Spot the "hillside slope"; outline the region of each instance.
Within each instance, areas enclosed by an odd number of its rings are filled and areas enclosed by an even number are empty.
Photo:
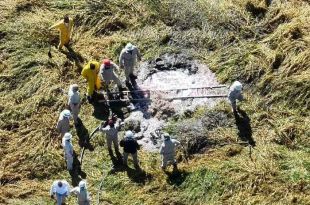
[[[307,0],[274,1],[268,8],[258,0],[234,0],[220,1],[196,0],[192,1],[178,0],[87,0],[0,0],[0,128],[0,204],[53,204],[48,195],[49,187],[53,180],[61,178],[70,179],[65,167],[55,128],[59,113],[66,105],[66,90],[71,83],[78,83],[82,88],[82,93],[86,92],[84,81],[80,75],[82,65],[92,59],[100,60],[106,56],[116,61],[123,46],[129,41],[134,42],[141,49],[144,59],[152,59],[164,53],[186,52],[210,66],[222,83],[229,83],[237,79],[245,83],[245,95],[248,100],[242,103],[243,119],[250,119],[244,125],[234,118],[227,103],[221,103],[213,110],[201,108],[191,115],[171,120],[167,129],[183,140],[189,139],[188,151],[191,155],[188,163],[180,158],[180,174],[164,174],[159,169],[159,155],[141,152],[141,163],[145,172],[142,176],[128,170],[107,175],[103,182],[104,191],[100,191],[99,204],[310,204],[310,120],[309,116],[310,104],[310,6]],[[102,174],[107,172],[111,164],[106,148],[102,146],[102,138],[98,134],[92,142],[95,148],[93,152],[86,151],[83,165],[94,202]],[[73,48],[77,55],[63,54],[52,48],[52,60],[47,55],[49,42],[57,46],[57,33],[48,31],[49,27],[64,15],[68,14],[75,19],[75,30],[73,38]],[[93,107],[85,102],[82,106],[81,117],[86,128],[90,132],[101,122],[88,114],[93,112]],[[249,147],[236,144],[242,140],[242,130],[247,127],[246,142],[251,138],[256,144],[249,155]],[[79,144],[75,142],[75,150],[80,153]],[[204,124],[197,126],[202,118]]]

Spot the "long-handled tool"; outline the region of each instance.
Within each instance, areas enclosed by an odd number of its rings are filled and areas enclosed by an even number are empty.
[[[51,44],[49,42],[49,46],[48,57],[51,58],[52,58],[51,49]]]
[[[89,139],[90,140],[95,133],[100,130],[101,125],[97,126],[99,127],[95,127],[97,128],[90,134]],[[80,155],[80,163],[82,167],[82,162],[85,150],[85,148],[84,146]]]

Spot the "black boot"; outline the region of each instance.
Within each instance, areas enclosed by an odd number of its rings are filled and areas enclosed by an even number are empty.
[[[110,157],[114,157],[114,155],[112,149],[108,149],[108,150]]]
[[[124,93],[123,92],[124,90],[122,86],[118,86],[120,99],[123,99],[124,97]]]

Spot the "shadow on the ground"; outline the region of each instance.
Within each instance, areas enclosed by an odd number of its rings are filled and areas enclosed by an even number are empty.
[[[132,181],[136,183],[144,185],[146,182],[152,179],[152,175],[148,173],[141,169],[133,169],[129,167],[126,168],[127,175],[131,180]]]
[[[167,182],[172,185],[180,186],[185,180],[189,174],[187,171],[183,170],[174,170],[171,172],[165,171],[165,172],[168,177]]]
[[[109,112],[109,108],[106,103],[102,102],[98,102],[96,99],[96,101],[92,103],[94,109],[93,116],[97,119],[104,121],[108,120],[110,111]]]
[[[146,182],[152,179],[152,175],[146,172],[140,168],[136,169],[134,169],[128,166],[124,166],[121,160],[122,159],[119,159],[114,156],[110,156],[113,164],[113,168],[110,170],[108,174],[114,174],[118,172],[126,172],[128,177],[132,181],[136,183],[144,185]]]
[[[79,160],[78,161],[78,156],[74,151],[73,166],[73,170],[69,171],[69,173],[71,177],[73,187],[74,186],[78,186],[79,182],[83,179],[85,179],[87,176],[87,174],[81,170],[81,164]]]
[[[83,68],[81,64],[85,63],[84,62],[84,59],[80,53],[74,51],[74,49],[69,45],[70,46],[65,46],[68,50],[69,51],[61,50],[59,51],[64,54],[65,54],[67,58],[71,61],[75,62],[75,64],[78,68],[79,69],[78,72],[81,72]]]
[[[256,143],[255,142],[252,136],[252,130],[249,117],[243,109],[242,111],[239,107],[238,110],[238,112],[234,114],[235,119],[238,130],[238,135],[241,140],[247,142],[254,147]]]
[[[78,118],[78,125],[75,126],[78,138],[79,138],[79,143],[80,147],[85,147],[85,148],[90,150],[91,151],[95,150],[94,149],[93,145],[90,142],[89,134],[88,130],[84,125],[80,118]]]

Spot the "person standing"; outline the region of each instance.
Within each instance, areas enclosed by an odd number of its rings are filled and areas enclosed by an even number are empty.
[[[67,169],[68,171],[72,171],[73,169],[73,154],[74,154],[72,142],[71,143],[72,136],[71,134],[67,132],[64,136],[62,140],[62,144],[64,151],[64,157],[67,165]]]
[[[74,188],[69,192],[72,193],[77,196],[78,201],[78,205],[90,205],[90,197],[86,186],[86,182],[82,180],[82,181],[79,182],[79,186]]]
[[[118,133],[120,126],[120,120],[117,119],[113,117],[112,119],[108,120],[106,127],[105,125],[101,126],[100,130],[104,133],[106,134],[106,138],[108,150],[110,156],[113,157],[112,143],[113,143],[115,152],[118,158],[118,159],[122,159],[122,156],[120,152],[119,153],[118,137]]]
[[[170,135],[168,133],[164,133],[163,136],[164,136],[164,140],[161,146],[159,151],[162,156],[162,162],[161,167],[164,171],[165,170],[168,164],[172,163],[175,171],[176,169],[177,171],[177,163],[175,159],[175,155],[176,147],[180,145],[180,142],[174,139],[171,139]]]
[[[238,81],[236,81],[230,86],[229,91],[228,98],[232,107],[232,110],[236,115],[237,111],[237,106],[236,102],[237,100],[240,101],[244,100],[242,93],[242,84]]]
[[[65,133],[69,132],[70,128],[70,122],[71,112],[69,110],[65,109],[66,110],[63,110],[60,114],[57,124],[56,128],[59,133],[61,134],[61,137],[63,137]]]
[[[70,85],[68,95],[69,99],[68,100],[68,104],[70,108],[73,119],[76,126],[79,124],[78,117],[80,110],[81,105],[80,98],[79,88],[77,84],[72,84],[74,85]]]
[[[58,29],[60,33],[60,42],[58,46],[58,49],[61,50],[63,46],[68,46],[71,39],[73,26],[73,20],[67,15],[65,15],[63,19],[52,26],[51,25],[50,29]]]
[[[88,84],[87,95],[88,102],[92,103],[94,99],[94,93],[95,90],[99,90],[101,86],[101,82],[99,77],[98,76],[100,66],[99,62],[95,61],[90,61],[89,63],[85,65],[81,73],[81,74],[86,80]]]
[[[124,69],[126,78],[126,84],[129,84],[130,80],[132,80],[136,79],[136,76],[134,74],[134,68],[137,62],[141,60],[141,55],[138,48],[130,43],[128,43],[124,49],[121,52],[119,59],[119,64],[121,69]]]
[[[106,84],[107,88],[112,81],[117,84],[119,91],[123,91],[121,82],[118,77],[115,73],[114,70],[119,70],[118,66],[114,63],[108,59],[104,59],[100,67],[100,71],[101,80]]]
[[[123,147],[123,152],[124,150],[123,157],[123,163],[126,167],[127,165],[128,156],[130,153],[133,159],[134,165],[134,167],[137,169],[141,168],[139,166],[138,156],[137,152],[140,148],[140,146],[134,138],[132,131],[126,131],[125,136],[125,138],[120,141],[120,146]]]
[[[66,198],[69,196],[70,192],[70,187],[69,183],[65,180],[58,180],[54,181],[50,189],[50,196],[51,198],[56,200],[56,204],[58,205],[62,205],[65,204]]]

